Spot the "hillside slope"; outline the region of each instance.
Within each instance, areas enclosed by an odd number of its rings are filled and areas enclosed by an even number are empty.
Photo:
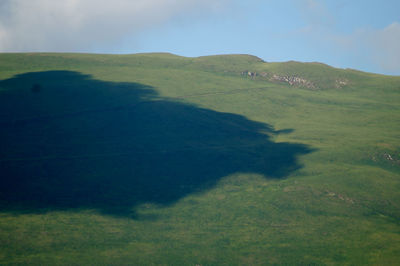
[[[123,55],[33,53],[29,54],[0,54],[0,242],[0,264],[90,264],[125,265],[129,264],[210,265],[320,264],[395,265],[400,261],[400,141],[400,78],[331,67],[323,64],[294,62],[270,63],[249,55],[224,55],[189,58],[164,53]]]

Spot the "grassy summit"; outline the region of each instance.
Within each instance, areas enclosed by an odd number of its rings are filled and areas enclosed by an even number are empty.
[[[34,54],[0,54],[0,252],[0,264],[107,264],[227,265],[246,264],[367,264],[394,265],[400,262],[400,142],[400,78],[334,68],[320,63],[269,63],[250,55],[224,55],[189,58],[168,54],[111,55],[38,53]]]

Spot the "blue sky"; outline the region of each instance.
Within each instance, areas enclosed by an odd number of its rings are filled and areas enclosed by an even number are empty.
[[[44,0],[3,0],[0,4],[0,50],[5,52],[16,51],[96,52],[107,53],[167,52],[187,56],[240,53],[256,55],[267,61],[316,61],[343,68],[353,68],[371,72],[400,75],[400,0],[366,0],[362,1],[326,0],[249,0],[245,1],[233,0],[118,0],[111,1],[101,0],[62,0],[58,1]]]

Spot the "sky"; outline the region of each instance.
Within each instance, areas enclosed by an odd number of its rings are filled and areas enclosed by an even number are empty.
[[[251,54],[259,57],[268,62],[276,62],[293,60],[307,62],[321,62],[336,67],[357,69],[370,72],[394,75],[400,75],[400,0],[111,0],[0,0],[0,52],[70,52],[115,53],[169,52],[179,55],[192,57],[219,54]]]

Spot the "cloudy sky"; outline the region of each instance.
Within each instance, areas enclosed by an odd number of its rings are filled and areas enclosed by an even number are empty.
[[[243,53],[256,55],[267,61],[285,61],[290,60],[323,62],[336,67],[353,68],[371,72],[400,75],[400,0],[394,0],[151,0],[0,0],[0,52],[30,52],[34,51],[53,52],[135,53],[142,52],[169,52],[185,56],[196,56],[216,54]]]

